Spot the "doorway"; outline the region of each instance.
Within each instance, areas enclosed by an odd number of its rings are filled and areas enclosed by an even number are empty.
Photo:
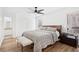
[[[11,38],[13,35],[13,25],[12,27],[13,22],[11,17],[10,16],[6,16],[5,15],[3,24],[4,26],[4,38]]]

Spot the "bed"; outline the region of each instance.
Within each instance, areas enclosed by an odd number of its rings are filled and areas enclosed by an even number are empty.
[[[27,38],[32,41],[33,41],[34,45],[34,52],[41,52],[44,47],[45,49],[48,45],[53,44],[58,41],[60,40],[58,38],[61,32],[61,25],[46,25],[44,26],[43,26],[36,30],[32,31],[27,31],[23,32],[22,36],[26,37]]]

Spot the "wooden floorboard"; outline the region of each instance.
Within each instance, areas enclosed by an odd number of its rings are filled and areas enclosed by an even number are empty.
[[[44,49],[43,48],[43,52],[78,52],[79,50],[79,48],[77,48],[77,49],[65,44],[58,42],[54,43],[56,44],[51,45]],[[19,44],[18,46],[15,38],[10,38],[8,39],[4,39],[4,40],[1,47],[0,48],[0,52],[21,52],[21,46]],[[24,52],[33,52],[33,48],[29,46],[30,47],[24,47]]]

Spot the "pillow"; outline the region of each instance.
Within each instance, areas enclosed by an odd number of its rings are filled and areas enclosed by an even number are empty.
[[[42,30],[46,30],[48,28],[46,27],[41,27],[38,29]]]
[[[60,34],[57,30],[56,32],[56,33],[59,38]]]
[[[56,32],[57,30],[57,28],[47,27],[46,31],[47,30],[48,31],[52,31]]]

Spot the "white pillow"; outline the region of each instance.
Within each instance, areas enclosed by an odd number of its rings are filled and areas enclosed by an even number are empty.
[[[56,33],[57,29],[58,28],[47,27],[47,29],[45,30],[50,31],[55,31]]]
[[[41,27],[38,29],[42,30],[46,30],[48,28],[46,27]]]
[[[56,33],[59,38],[60,34],[57,30],[56,32]]]

